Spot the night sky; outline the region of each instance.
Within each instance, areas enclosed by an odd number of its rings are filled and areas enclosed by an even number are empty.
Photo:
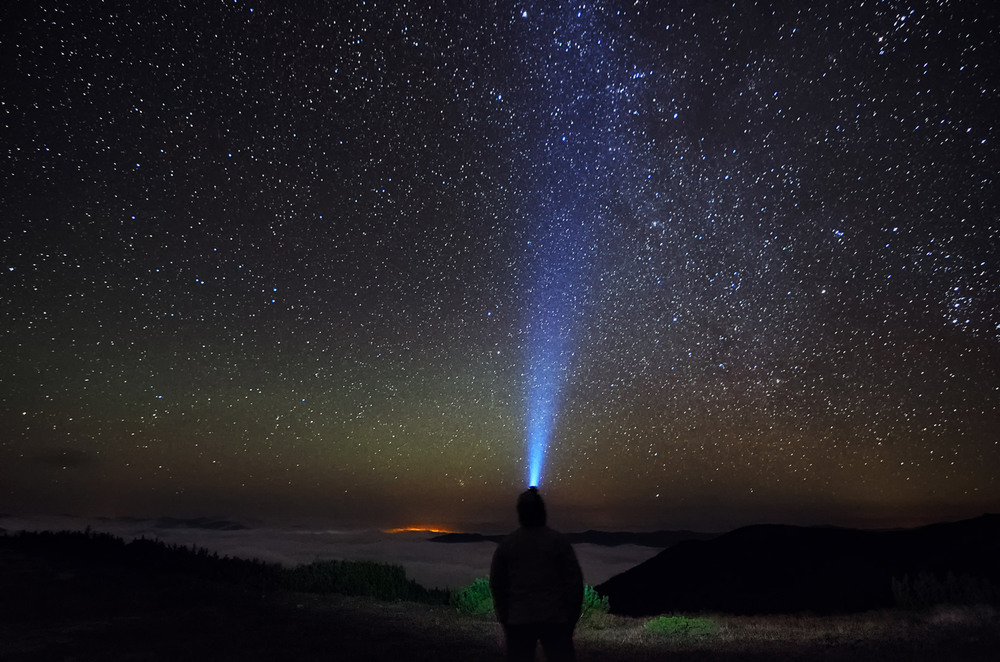
[[[554,525],[564,528],[723,528],[763,521],[876,526],[917,523],[1000,510],[1000,8],[994,2],[707,2],[251,2],[42,2],[3,4],[0,203],[0,512],[103,516],[201,515],[390,526],[513,524],[513,498],[528,485],[529,455],[535,448]]]

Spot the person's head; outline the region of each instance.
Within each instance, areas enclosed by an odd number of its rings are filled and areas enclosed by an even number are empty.
[[[546,525],[546,511],[544,503],[536,487],[531,487],[519,496],[517,503],[517,512],[520,525],[524,527],[538,527]]]

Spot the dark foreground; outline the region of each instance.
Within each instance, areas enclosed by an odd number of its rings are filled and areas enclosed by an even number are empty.
[[[450,607],[337,596],[252,591],[243,587],[178,576],[157,577],[131,569],[59,564],[8,549],[0,551],[0,659],[6,662],[110,660],[203,660],[248,662],[264,660],[502,660],[499,628],[493,621],[463,616]],[[778,616],[756,617],[713,616],[718,627],[714,635],[672,638],[645,631],[642,618],[606,617],[577,631],[578,650],[581,661],[683,660],[995,660],[1000,644],[1000,619],[994,609],[985,608],[941,608],[920,614],[887,612],[838,617]]]

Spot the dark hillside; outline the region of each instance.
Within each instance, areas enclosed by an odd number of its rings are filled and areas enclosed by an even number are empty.
[[[684,541],[597,587],[599,592],[609,597],[612,612],[625,615],[649,615],[674,611],[718,611],[747,614],[811,611],[819,613],[842,613],[894,606],[893,582],[923,580],[943,586],[949,577],[979,587],[1000,586],[1000,515],[985,515],[975,519],[898,531],[869,531],[834,528],[813,528],[779,525],[761,525],[742,528],[709,541]],[[984,595],[986,601],[997,596]]]

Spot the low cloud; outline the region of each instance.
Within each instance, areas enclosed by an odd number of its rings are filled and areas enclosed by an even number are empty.
[[[483,542],[448,544],[429,541],[434,534],[423,532],[390,533],[368,529],[327,529],[311,530],[250,527],[229,520],[201,518],[190,520],[159,519],[141,520],[128,518],[91,520],[71,517],[35,519],[0,517],[0,527],[10,530],[81,530],[89,526],[96,531],[109,533],[129,540],[140,537],[155,538],[171,544],[202,547],[222,555],[257,559],[289,566],[320,560],[367,560],[404,566],[409,577],[428,588],[458,588],[488,574],[495,543]],[[634,545],[604,546],[578,543],[575,547],[587,583],[595,585],[640,563],[658,553],[659,549]]]

